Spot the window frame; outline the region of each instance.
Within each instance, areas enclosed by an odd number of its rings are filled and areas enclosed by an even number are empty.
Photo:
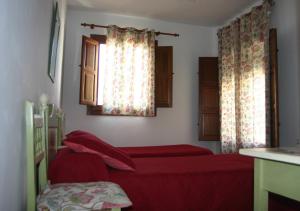
[[[87,105],[87,115],[112,116],[123,116],[134,117],[138,117],[140,116],[125,114],[109,114],[103,113],[103,109],[102,105]],[[99,45],[98,52],[99,50],[98,54],[100,55],[100,48],[100,44],[106,44],[106,39],[107,39],[106,35],[96,34],[91,34],[90,37],[92,39],[98,41]],[[98,61],[98,69],[99,67],[99,59]],[[98,87],[98,82],[97,84],[97,89]],[[97,70],[99,71],[99,69]],[[97,73],[99,74],[99,72]]]

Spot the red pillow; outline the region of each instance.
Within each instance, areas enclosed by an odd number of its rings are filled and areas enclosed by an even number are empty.
[[[48,172],[48,176],[52,184],[59,183],[74,183],[103,181],[107,181],[109,177],[108,174],[107,168],[103,160],[98,156],[94,154],[86,153],[78,153],[68,148],[62,148],[57,154],[56,158],[50,163]]]
[[[96,136],[88,132],[80,130],[76,130],[74,131],[73,131],[67,134],[66,137],[69,138],[77,136],[85,135],[89,135],[93,136],[97,137]]]
[[[72,136],[64,140],[64,144],[68,146],[75,151],[80,152],[87,152],[95,154],[96,153],[100,156],[101,156],[105,163],[110,166],[117,169],[124,170],[128,170],[132,171],[136,169],[134,163],[129,156],[120,150],[107,143],[102,140],[91,134],[87,134],[85,135],[80,135]]]

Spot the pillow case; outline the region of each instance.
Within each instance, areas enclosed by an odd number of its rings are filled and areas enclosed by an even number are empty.
[[[69,147],[75,151],[80,152],[87,152],[98,155],[103,159],[106,164],[114,168],[121,170],[125,170],[134,171],[135,169],[135,165],[134,163],[129,156],[117,148],[116,148],[100,139],[93,135],[88,133],[84,135],[79,135],[67,136],[68,138],[64,140],[64,144]]]
[[[81,153],[75,152],[68,148],[64,148],[59,150],[54,160],[50,163],[48,171],[48,177],[52,184],[61,183],[74,183],[103,181],[107,181],[109,177],[108,171],[106,166],[103,160],[97,155],[89,153]]]

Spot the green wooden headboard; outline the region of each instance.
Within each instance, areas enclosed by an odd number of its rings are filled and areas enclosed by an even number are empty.
[[[48,122],[49,141],[48,144],[49,148],[48,151],[49,161],[51,161],[54,157],[57,151],[62,144],[62,142],[64,135],[64,114],[61,109],[56,108],[53,104],[48,104],[49,115]]]
[[[40,104],[38,107],[34,107],[34,103],[27,101],[25,103],[25,123],[26,157],[27,173],[26,171],[27,193],[27,210],[32,211],[36,210],[36,197],[38,193],[46,187],[47,183],[47,148],[46,144],[48,140],[48,106],[44,104]]]

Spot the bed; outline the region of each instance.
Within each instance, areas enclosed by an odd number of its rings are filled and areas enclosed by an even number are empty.
[[[121,153],[122,156],[117,158],[122,159],[123,154],[128,156],[123,161],[133,168],[116,165],[104,156],[103,146],[98,147],[98,144],[104,141],[93,135],[76,134],[80,136],[70,138],[69,133],[64,141],[68,147],[61,150],[50,165],[49,172],[49,177],[53,183],[72,182],[90,182],[102,180],[117,183],[125,190],[133,205],[125,210],[135,211],[188,210],[194,211],[204,210],[253,210],[253,159],[238,155],[214,155],[208,150],[199,149],[188,145],[178,145],[172,146],[170,151],[167,146],[141,147],[130,147],[122,148],[112,147],[114,152]],[[111,155],[109,150],[105,155]],[[104,142],[104,148],[108,145]],[[126,160],[129,156],[130,161]],[[104,165],[100,165],[101,161]]]
[[[64,148],[50,165],[49,177],[54,183],[77,182],[110,181],[119,184],[126,192],[133,204],[128,210],[156,211],[163,210],[234,210],[252,210],[253,194],[253,159],[237,155],[218,155],[196,156],[166,157],[159,157],[133,158],[135,171],[121,170],[109,167],[104,169],[100,164],[102,161],[97,154],[71,152],[70,148]],[[57,175],[52,175],[54,171]]]
[[[58,151],[54,160],[50,163],[48,175],[52,183],[77,182],[109,181],[119,184],[125,191],[133,205],[125,210],[136,211],[186,210],[197,211],[201,210],[205,211],[218,210],[246,210],[253,210],[253,159],[236,154],[232,155],[215,155],[209,150],[188,145],[155,146],[149,147],[116,147],[110,146],[109,150],[103,150],[108,144],[93,135],[79,134],[71,143],[69,133],[64,141],[65,144],[69,142],[70,146],[65,147]],[[111,157],[120,159],[129,165],[126,167],[112,162]],[[55,136],[55,142],[61,142],[60,137]],[[118,157],[113,157],[114,153],[118,153]],[[98,147],[98,142],[105,145]],[[62,129],[56,128],[61,133]],[[89,144],[91,138],[93,144]],[[55,147],[60,144],[54,144]]]
[[[51,173],[68,173],[69,182],[58,174],[55,176],[62,181],[51,181],[50,187],[69,186],[69,183],[80,182],[99,182],[103,184],[118,183],[126,193],[123,192],[123,196],[128,195],[127,206],[131,204],[130,199],[133,203],[131,207],[123,209],[128,211],[185,210],[195,211],[204,210],[227,210],[231,211],[248,210],[253,210],[253,159],[236,154],[230,155],[197,155],[161,156],[155,155],[140,157],[132,157],[128,156],[133,168],[125,170],[110,166],[104,158],[102,154],[93,150],[83,151],[77,151],[68,147],[61,147],[60,145],[63,135],[63,113],[60,111],[46,118],[47,110],[40,110],[42,115],[33,116],[37,127],[41,125],[40,117],[45,117],[45,125],[49,124],[49,128],[42,128],[35,130],[31,127],[31,136],[26,135],[27,142],[34,137],[40,140],[45,140],[45,146],[42,144],[35,145],[46,148],[44,160],[50,160],[49,156],[51,152],[55,152],[54,158],[48,166],[44,161],[38,165],[40,169],[49,166],[48,179],[52,179]],[[270,197],[269,206],[269,210],[280,211],[286,210],[291,211],[299,210],[300,207],[283,199],[276,197]],[[36,198],[34,194],[35,188],[28,188],[27,199],[28,210],[33,210]],[[30,112],[26,112],[26,121],[32,125],[32,107],[30,103]],[[35,174],[30,174],[34,171],[26,171],[29,173],[27,177],[29,186],[36,184],[32,179]],[[38,183],[46,185],[46,174],[39,174]],[[127,153],[117,148],[115,148],[116,152]],[[32,153],[32,145],[26,151]],[[26,126],[26,133],[30,131]],[[27,160],[34,158],[27,156]],[[105,205],[112,207],[111,203]],[[33,169],[30,164],[28,169]],[[49,130],[53,130],[51,135]],[[142,148],[138,150],[146,150]],[[57,198],[55,194],[53,197]]]

